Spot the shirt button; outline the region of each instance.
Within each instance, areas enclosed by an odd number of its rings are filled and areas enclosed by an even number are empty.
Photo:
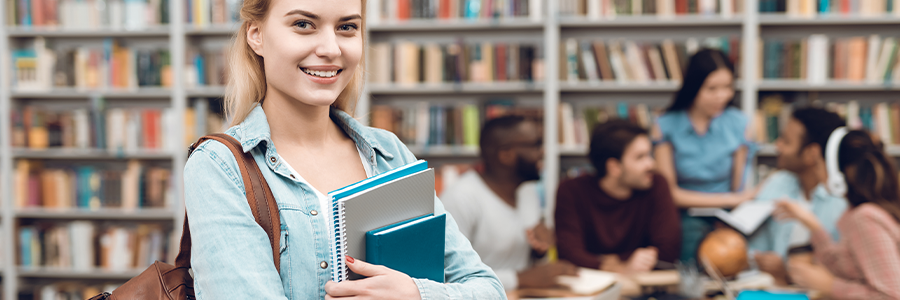
[[[271,158],[270,156],[270,161],[273,163],[277,162],[276,161],[276,159],[273,155]]]
[[[326,269],[328,267],[328,263],[326,261],[322,261],[320,264],[320,266],[322,269]]]
[[[295,175],[294,174],[290,174],[290,176],[292,179],[296,179]]]
[[[317,210],[312,210],[311,209],[310,214],[314,216],[318,215],[318,214]]]

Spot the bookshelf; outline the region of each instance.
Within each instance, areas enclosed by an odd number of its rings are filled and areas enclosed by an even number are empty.
[[[80,271],[46,267],[18,267],[18,229],[22,223],[87,221],[96,222],[149,222],[171,224],[169,259],[174,259],[183,219],[182,168],[186,160],[184,140],[192,135],[182,130],[167,131],[166,140],[176,146],[171,150],[110,151],[105,149],[72,149],[50,148],[41,151],[12,146],[10,135],[13,131],[11,115],[24,104],[65,103],[70,106],[88,106],[91,98],[102,97],[125,107],[147,105],[168,107],[176,120],[184,120],[194,99],[214,99],[223,97],[226,88],[217,84],[189,84],[197,81],[189,71],[192,63],[187,53],[220,47],[238,27],[232,23],[219,23],[185,10],[179,1],[169,1],[169,14],[203,20],[195,26],[183,18],[171,18],[168,25],[149,26],[140,30],[110,29],[70,29],[11,26],[0,26],[0,200],[0,259],[3,299],[17,299],[25,280],[99,280],[122,281],[138,274],[139,270],[118,272],[93,269]],[[379,106],[399,106],[422,102],[438,106],[483,105],[498,101],[511,101],[513,105],[543,110],[544,141],[560,141],[560,104],[577,108],[614,105],[620,103],[658,108],[668,104],[680,83],[668,80],[646,82],[567,80],[561,66],[566,64],[564,45],[568,39],[585,40],[658,42],[668,38],[681,45],[696,37],[702,46],[706,39],[730,38],[736,42],[731,50],[740,52],[736,98],[739,106],[751,119],[756,114],[760,93],[778,92],[800,94],[807,100],[842,101],[853,99],[872,102],[897,101],[900,83],[832,80],[815,85],[804,79],[763,79],[757,67],[762,61],[759,40],[769,38],[808,38],[811,34],[825,33],[833,37],[866,36],[870,34],[899,38],[895,30],[900,23],[900,15],[880,14],[866,17],[838,14],[799,17],[782,13],[759,13],[759,0],[735,1],[743,6],[731,16],[711,15],[619,15],[614,17],[571,14],[552,4],[572,1],[545,1],[527,0],[529,4],[542,3],[536,15],[494,18],[413,19],[404,21],[370,19],[366,31],[370,48],[379,43],[413,42],[418,45],[482,45],[492,43],[529,45],[538,48],[542,71],[541,78],[498,80],[483,83],[467,80],[401,83],[377,80],[369,60],[369,82],[365,87],[356,108],[356,116],[366,124]],[[171,55],[172,81],[169,87],[106,88],[102,89],[56,88],[33,91],[20,90],[13,86],[11,53],[26,41],[40,37],[77,43],[108,38],[162,43]],[[131,159],[171,167],[171,190],[174,195],[169,207],[132,210],[114,209],[69,209],[15,208],[14,198],[16,162],[22,159],[41,161],[48,164],[69,163],[123,164]],[[552,208],[557,185],[566,167],[586,162],[587,145],[546,142],[544,162],[544,195]],[[474,162],[478,155],[478,147],[470,145],[448,145],[432,146],[417,144],[409,147],[416,156],[433,161],[435,165]],[[770,160],[775,154],[774,145],[765,144],[757,155],[759,160]],[[0,23],[7,24],[7,6],[0,4]],[[900,146],[892,145],[887,151],[900,158]],[[386,3],[391,0],[370,0],[368,4]]]

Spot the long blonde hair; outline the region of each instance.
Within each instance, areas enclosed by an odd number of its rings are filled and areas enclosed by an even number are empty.
[[[240,12],[242,23],[241,27],[233,36],[230,48],[227,53],[229,78],[226,88],[224,108],[226,116],[230,119],[230,126],[240,124],[248,115],[256,103],[260,103],[266,98],[266,81],[263,58],[255,53],[247,42],[247,30],[250,24],[254,22],[258,24],[265,22],[272,0],[244,0]],[[364,81],[366,55],[364,50],[363,54],[352,78],[345,89],[341,92],[332,106],[352,115]],[[363,49],[366,49],[366,37],[365,33],[366,19],[366,0],[361,0],[361,25],[359,31],[362,36]]]

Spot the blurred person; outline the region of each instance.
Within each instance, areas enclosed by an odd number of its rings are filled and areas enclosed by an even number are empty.
[[[687,208],[700,207],[732,208],[755,197],[755,189],[744,189],[747,167],[752,157],[748,119],[740,110],[729,105],[734,98],[734,67],[725,54],[718,50],[702,49],[690,58],[681,87],[665,114],[659,117],[653,131],[653,137],[656,143],[654,155],[658,163],[659,172],[665,177],[671,187],[675,204],[681,209],[682,237],[681,261],[696,261],[699,244],[712,229],[716,219],[711,217],[694,217],[687,214]]]
[[[673,201],[668,181],[655,172],[655,161],[651,155],[652,144],[646,130],[624,120],[611,120],[596,127],[591,136],[589,158],[596,172],[562,182],[558,190],[555,217],[559,257],[582,267],[591,268],[625,274],[641,273],[653,270],[661,261],[671,263],[678,259],[681,245],[681,227],[677,209]]]
[[[241,142],[243,152],[252,154],[275,197],[281,222],[280,251],[280,272],[273,263],[274,258],[268,235],[256,222],[246,200],[238,164],[229,148],[219,142],[206,142],[196,146],[184,169],[185,202],[192,244],[191,263],[197,299],[452,299],[506,299],[501,284],[489,267],[484,265],[458,228],[451,214],[446,217],[444,268],[445,282],[416,279],[395,270],[346,257],[349,270],[368,278],[337,283],[332,281],[330,234],[333,230],[329,192],[367,178],[416,161],[415,157],[399,139],[390,132],[365,126],[351,116],[363,83],[365,32],[365,0],[244,0],[240,9],[241,26],[235,34],[229,52],[229,81],[224,101],[232,127],[225,132]],[[435,212],[444,212],[442,202],[435,197]]]
[[[839,237],[837,226],[838,220],[847,208],[846,198],[831,195],[826,188],[827,171],[825,161],[825,146],[831,133],[836,129],[845,125],[844,121],[838,114],[818,108],[802,108],[794,111],[776,141],[777,153],[777,167],[781,170],[774,173],[762,184],[756,201],[775,201],[785,199],[811,210],[821,223],[824,229],[836,241]],[[786,260],[791,259],[808,259],[809,253],[810,233],[805,227],[794,222],[780,222],[769,219],[753,234],[748,238],[748,246],[760,270],[771,274],[780,285],[788,285]]]
[[[576,267],[566,262],[543,264],[537,264],[536,260],[544,256],[555,243],[552,233],[543,222],[541,202],[534,181],[541,179],[539,165],[543,157],[541,128],[537,122],[521,116],[504,116],[486,121],[480,133],[480,154],[484,171],[471,170],[465,173],[451,186],[447,188],[441,196],[446,208],[456,219],[461,232],[470,240],[472,246],[486,264],[494,270],[506,290],[514,290],[520,288],[547,288],[556,286],[558,275],[575,275]]]
[[[823,292],[825,297],[833,299],[862,299],[867,300],[900,299],[900,190],[897,170],[891,158],[885,152],[882,145],[875,143],[867,132],[858,130],[850,131],[842,138],[846,128],[841,128],[834,133],[837,147],[837,154],[827,158],[834,160],[840,174],[828,174],[835,177],[838,187],[829,181],[829,190],[840,195],[844,189],[850,207],[840,219],[837,226],[840,233],[840,240],[835,241],[815,214],[793,201],[780,201],[775,214],[778,219],[796,219],[811,232],[811,241],[815,258],[823,267],[800,261],[792,261],[789,265],[789,276],[799,286]]]

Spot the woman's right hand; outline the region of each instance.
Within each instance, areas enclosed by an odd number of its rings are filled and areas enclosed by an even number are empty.
[[[812,231],[818,230],[821,226],[816,216],[809,210],[789,200],[781,200],[776,204],[776,208],[773,213],[774,218],[779,221],[793,219],[798,221]]]
[[[401,272],[383,266],[370,264],[360,260],[356,260],[348,256],[346,259],[348,268],[356,274],[368,277],[364,279],[350,281],[349,280],[338,283],[332,281],[328,281],[325,287],[326,295],[325,300],[345,298],[382,299],[407,299],[414,300],[421,299],[420,293],[416,284],[409,276]]]

